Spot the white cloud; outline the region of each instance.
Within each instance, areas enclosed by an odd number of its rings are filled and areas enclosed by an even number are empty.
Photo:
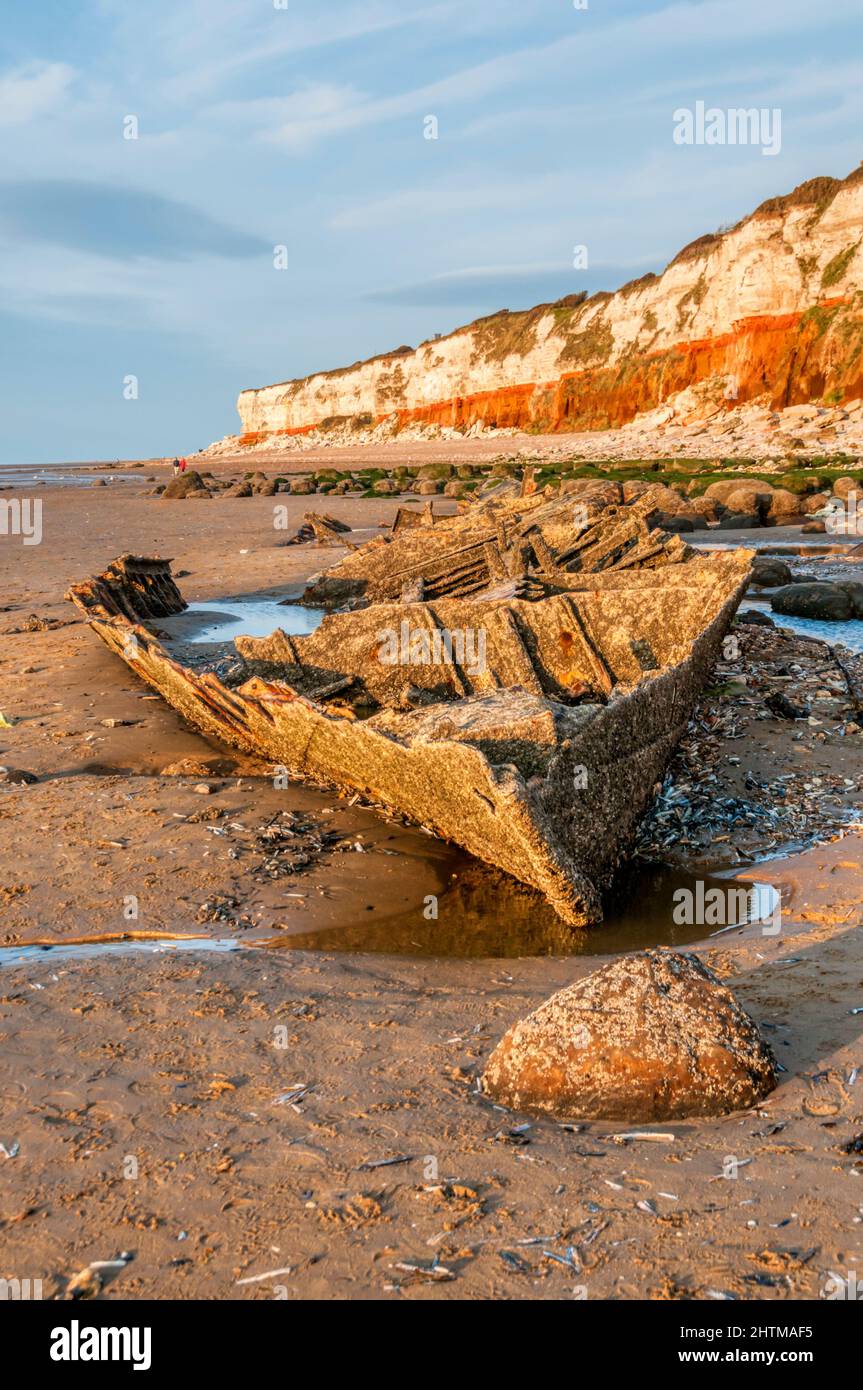
[[[0,128],[26,124],[54,111],[61,105],[76,74],[73,68],[63,63],[32,63],[12,70],[0,77]]]

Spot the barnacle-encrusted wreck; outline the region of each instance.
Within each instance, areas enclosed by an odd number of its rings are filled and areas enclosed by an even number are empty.
[[[648,493],[631,507],[595,507],[573,519],[573,504],[543,497],[493,499],[444,522],[418,512],[416,525],[402,517],[392,536],[361,547],[309,585],[306,601],[350,606],[327,615],[313,634],[236,639],[248,679],[229,687],[216,674],[179,665],[145,623],[186,607],[165,561],[123,555],[100,576],[73,587],[68,596],[84,611],[95,632],[198,730],[315,781],[358,790],[540,890],[566,922],[580,926],[602,920],[601,891],[607,885],[690,714],[747,584],[751,552],[699,557],[678,538],[650,527],[651,501]]]

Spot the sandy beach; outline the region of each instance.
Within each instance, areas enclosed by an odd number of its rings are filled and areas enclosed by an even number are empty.
[[[0,761],[38,780],[0,785],[0,922],[1,1270],[43,1279],[47,1296],[62,1297],[70,1279],[94,1260],[133,1255],[102,1296],[110,1298],[413,1298],[819,1299],[831,1272],[860,1268],[863,1165],[845,1146],[863,1129],[860,842],[861,735],[839,733],[828,687],[815,724],[764,717],[761,693],[784,662],[810,661],[813,691],[837,678],[828,651],[751,626],[744,634],[745,682],[716,681],[700,709],[710,729],[693,727],[692,763],[707,738],[716,796],[741,797],[772,778],[787,778],[787,814],[768,828],[733,822],[666,856],[676,873],[733,873],[782,893],[782,933],[766,936],[758,922],[717,935],[677,933],[661,911],[640,924],[631,909],[567,945],[538,897],[438,841],[349,797],[295,783],[279,790],[267,766],[201,739],[103,647],[62,594],[122,551],[169,556],[189,602],[292,598],[339,551],[281,544],[271,498],[223,499],[198,507],[147,496],[141,482],[43,490],[43,544],[5,548],[0,627]],[[620,1140],[621,1126],[530,1121],[490,1104],[475,1085],[485,1060],[508,1025],[613,952],[660,941],[694,948],[729,983],[771,1043],[783,1068],[778,1088],[759,1109],[717,1120],[662,1125],[663,1141]],[[329,497],[325,508],[366,540],[392,521],[396,501]],[[439,920],[423,917],[427,894],[440,895]],[[309,499],[287,499],[297,526]],[[687,777],[685,747],[675,775]]]

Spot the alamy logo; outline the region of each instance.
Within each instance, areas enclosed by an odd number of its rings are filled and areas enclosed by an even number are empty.
[[[761,923],[762,935],[778,935],[781,931],[781,895],[767,885],[753,885],[749,888],[708,886],[702,881],[696,881],[694,889],[681,888],[674,891],[672,920],[676,925],[720,927]]]
[[[14,498],[0,502],[0,535],[22,537],[24,545],[36,545],[42,542],[42,499]]]
[[[858,1281],[856,1271],[849,1271],[847,1278],[831,1271],[822,1293],[824,1298],[831,1301],[863,1301],[863,1286]]]
[[[836,497],[830,499],[816,515],[823,516],[826,531],[835,535],[863,535],[863,495],[852,488],[844,500]]]
[[[471,675],[481,674],[486,669],[486,634],[484,629],[440,629],[412,628],[408,620],[403,620],[398,631],[390,628],[380,630],[377,635],[380,644],[377,650],[378,660],[385,665],[459,665]]]
[[[760,146],[763,156],[777,156],[782,150],[782,114],[780,108],[727,108],[707,107],[705,102],[698,100],[694,108],[679,108],[672,113],[675,126],[673,139],[677,145],[745,145]]]
[[[8,1300],[13,1301],[42,1301],[42,1279],[0,1279],[0,1302]]]
[[[72,1320],[70,1327],[55,1327],[51,1333],[50,1358],[55,1361],[132,1361],[134,1370],[149,1370],[151,1365],[151,1329],[134,1327],[81,1327],[77,1320]]]

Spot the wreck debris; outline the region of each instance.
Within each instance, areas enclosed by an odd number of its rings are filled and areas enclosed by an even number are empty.
[[[337,545],[353,550],[357,549],[355,544],[345,539],[345,534],[353,530],[349,525],[327,514],[309,513],[304,514],[303,523],[292,537],[283,543],[287,545],[292,545],[316,542],[321,545]]]
[[[541,891],[566,923],[579,926],[602,920],[601,889],[609,882],[679,738],[748,582],[750,554],[742,551],[680,563],[679,541],[670,540],[660,567],[563,574],[564,582],[540,586],[537,600],[506,597],[435,598],[408,604],[385,603],[327,616],[316,632],[299,638],[278,631],[265,639],[240,638],[236,645],[253,674],[230,689],[212,672],[196,672],[177,663],[137,618],[184,606],[166,562],[123,556],[100,576],[69,591],[104,642],[204,735],[270,760],[309,780],[359,791]],[[559,519],[544,531],[553,550],[556,526],[572,537],[572,526]],[[430,538],[446,528],[438,523],[404,535]],[[617,567],[623,542],[603,553]],[[641,531],[624,518],[614,532]]]
[[[617,960],[552,996],[527,1018],[512,1026],[489,1058],[482,1080],[482,1088],[489,1097],[520,1112],[550,1114],[561,1120],[602,1119],[644,1123],[723,1114],[752,1106],[776,1087],[775,1060],[753,1022],[731,993],[695,955],[653,948],[633,957]]]
[[[154,557],[143,557],[124,554],[113,561],[101,575],[82,584],[72,586],[66,596],[82,609],[88,618],[106,620],[121,617],[133,623],[183,612],[188,607],[171,575],[171,560]]]
[[[336,605],[361,597],[378,601],[400,598],[405,585],[421,581],[425,598],[464,597],[481,592],[496,581],[534,577],[566,588],[575,575],[659,567],[691,560],[693,552],[680,537],[650,526],[658,518],[661,489],[655,486],[627,505],[610,505],[598,497],[579,502],[567,497],[546,498],[541,494],[500,498],[497,492],[454,517],[438,518],[400,509],[391,535],[374,539],[310,582],[303,597],[304,603]]]

